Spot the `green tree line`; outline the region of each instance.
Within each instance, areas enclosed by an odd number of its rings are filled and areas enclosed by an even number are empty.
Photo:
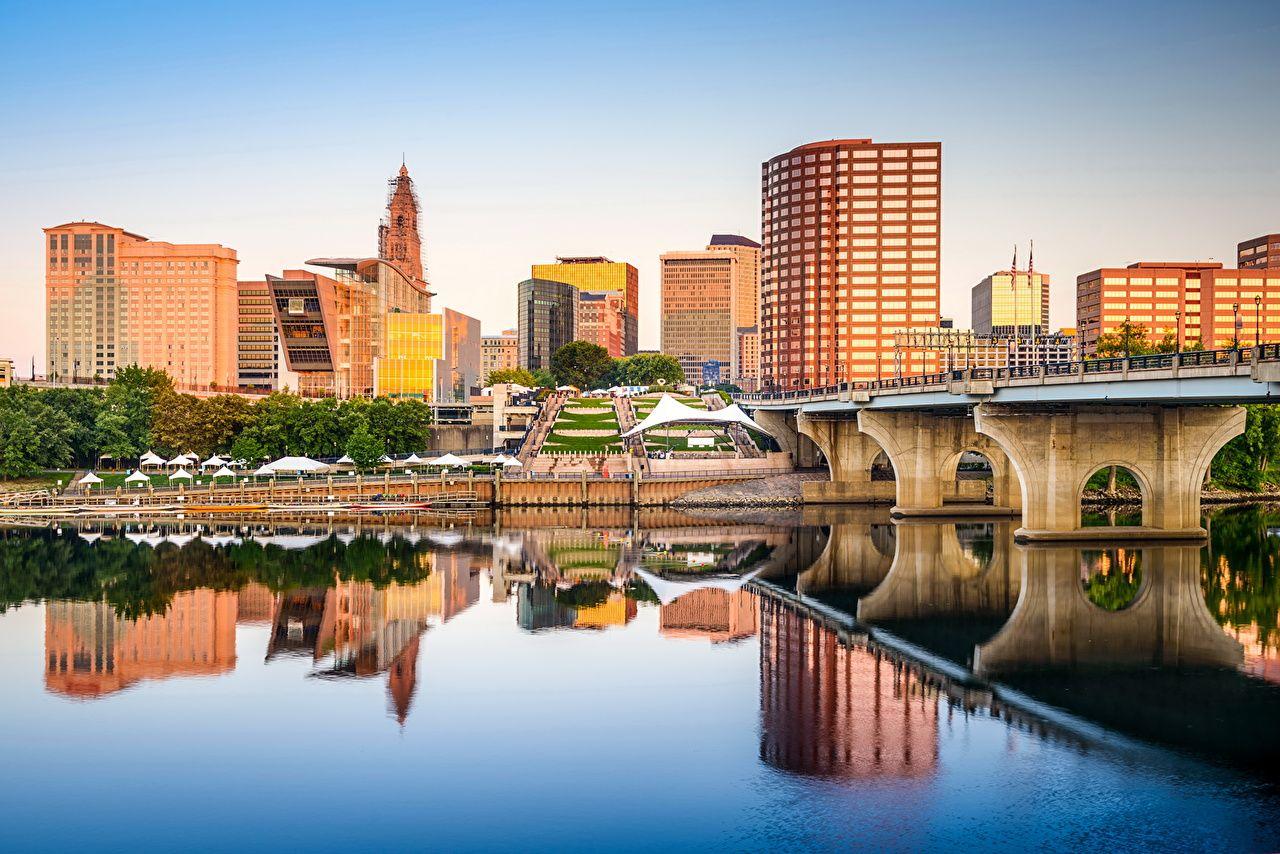
[[[122,368],[115,379],[104,388],[43,390],[20,385],[0,390],[0,478],[30,477],[43,470],[95,466],[104,455],[124,465],[149,450],[168,457],[189,451],[204,456],[217,452],[252,462],[287,455],[333,457],[348,453],[366,469],[382,455],[423,451],[428,444],[431,407],[417,400],[304,398],[283,390],[257,400],[229,394],[200,398],[177,392],[165,372],[133,366]]]

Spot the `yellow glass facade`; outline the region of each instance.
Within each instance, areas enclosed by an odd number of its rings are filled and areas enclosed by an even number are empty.
[[[375,362],[375,396],[410,397],[431,400],[435,391],[437,363],[444,355],[444,319],[442,314],[392,313],[385,316],[383,327],[385,339],[383,353]]]
[[[624,262],[615,262],[603,257],[574,257],[560,259],[555,263],[532,265],[531,278],[565,283],[585,292],[614,292],[623,294],[623,355],[634,355],[638,347],[638,270],[631,264]]]

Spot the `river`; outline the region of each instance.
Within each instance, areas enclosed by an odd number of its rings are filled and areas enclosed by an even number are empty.
[[[1243,506],[1212,512],[1206,546],[1053,548],[1016,545],[1011,522],[893,522],[883,509],[847,508],[733,516],[601,510],[343,522],[329,520],[46,523],[0,530],[0,777],[5,783],[4,850],[367,850],[377,848],[576,850],[1087,849],[1277,850],[1280,838],[1280,510]]]

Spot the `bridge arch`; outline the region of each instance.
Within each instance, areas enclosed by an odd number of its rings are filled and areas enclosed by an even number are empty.
[[[1138,525],[1149,525],[1151,517],[1150,508],[1153,490],[1151,481],[1140,465],[1116,459],[1101,462],[1088,469],[1077,485],[1076,491],[1078,507],[1076,525],[1079,529],[1085,527],[1085,517],[1084,498],[1090,484],[1100,472],[1108,472],[1113,469],[1126,474],[1136,483],[1141,495],[1141,509]],[[1114,521],[1111,525],[1092,525],[1087,527],[1105,527],[1114,526]]]
[[[1016,509],[1022,507],[1022,491],[1021,478],[1006,454],[995,442],[979,436],[980,441],[969,442],[943,460],[939,474],[940,479],[947,482],[958,481],[960,468],[965,454],[978,455],[986,461],[991,471],[992,494],[990,499],[984,499],[983,503]]]

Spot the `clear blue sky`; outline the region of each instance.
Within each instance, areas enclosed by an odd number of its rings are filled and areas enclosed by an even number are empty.
[[[480,317],[486,330],[515,325],[514,288],[532,263],[565,254],[605,254],[641,268],[641,346],[659,343],[657,255],[666,250],[701,247],[713,231],[759,236],[759,163],[804,141],[845,136],[943,141],[943,310],[966,324],[970,285],[1008,262],[1013,242],[1036,241],[1036,266],[1054,276],[1053,323],[1072,324],[1077,273],[1143,258],[1232,258],[1236,241],[1280,228],[1280,19],[1272,2],[931,3],[380,3],[59,4],[55,9],[3,0],[0,36],[0,155],[0,355],[43,365],[42,227],[84,217],[115,224],[164,241],[223,243],[239,251],[241,278],[255,278],[321,255],[373,254],[386,186],[404,153],[418,185],[428,269],[441,303]]]

